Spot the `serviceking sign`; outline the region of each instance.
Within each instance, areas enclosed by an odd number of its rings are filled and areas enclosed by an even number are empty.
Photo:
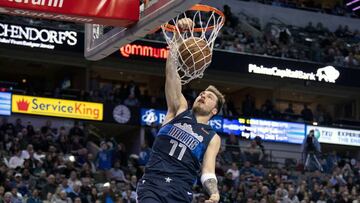
[[[81,119],[92,120],[96,120],[100,121],[103,120],[103,104],[99,103],[84,102],[80,101],[66,100],[37,97],[18,95],[12,95],[12,112],[17,113],[30,114],[46,116],[64,117],[69,118]]]
[[[317,137],[320,143],[324,143],[341,145],[360,146],[360,131],[358,130],[343,129],[337,128],[321,127],[308,125],[307,128],[307,134],[308,132],[309,134],[310,130],[314,130],[315,137]]]

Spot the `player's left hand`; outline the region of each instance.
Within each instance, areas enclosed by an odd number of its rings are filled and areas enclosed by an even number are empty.
[[[218,203],[220,199],[220,195],[218,194],[212,194],[208,200],[205,200],[205,203]]]

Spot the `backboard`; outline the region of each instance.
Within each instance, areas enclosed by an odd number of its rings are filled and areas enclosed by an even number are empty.
[[[184,12],[193,5],[200,2],[202,0],[146,0],[147,4],[140,4],[140,17],[138,22],[130,27],[112,27],[95,24],[85,24],[85,44],[84,55],[89,60],[99,60],[104,58],[116,51],[118,51],[120,47],[129,43],[139,38],[144,36],[155,29],[159,28],[163,24],[167,22],[179,14]]]

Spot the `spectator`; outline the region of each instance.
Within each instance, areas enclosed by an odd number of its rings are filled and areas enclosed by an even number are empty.
[[[138,107],[140,104],[139,100],[134,96],[136,95],[131,94],[125,99],[124,103],[126,106],[133,107]]]
[[[314,130],[310,130],[309,134],[304,138],[302,146],[302,150],[304,163],[304,170],[308,170],[307,169],[311,170],[311,166],[315,163],[315,167],[320,170],[323,171],[322,165],[320,163],[318,159],[319,152],[320,154],[321,152],[321,147],[319,142],[315,136],[315,132]]]
[[[126,191],[122,193],[122,199],[124,203],[136,203],[137,196],[136,192],[129,189],[127,190]]]
[[[267,186],[262,186],[260,196],[262,197],[262,201],[263,199],[266,203],[270,203],[275,201],[272,195],[271,195]]]
[[[51,174],[51,175],[48,176],[47,181],[47,182],[42,188],[41,195],[42,193],[42,200],[44,200],[48,199],[50,193],[51,195],[54,194],[55,194],[57,187],[55,180],[55,176]]]
[[[151,150],[145,142],[141,147],[141,150],[139,154],[139,161],[138,159],[139,166],[145,166],[147,163],[150,157]]]
[[[136,191],[137,187],[137,184],[138,180],[136,175],[132,175],[130,181],[130,186],[132,190]]]
[[[80,198],[82,203],[87,203],[87,201],[86,196],[82,193],[81,188],[81,182],[76,182],[73,186],[73,191],[67,195],[73,200],[74,202],[76,198]]]
[[[70,187],[68,183],[68,179],[63,175],[61,183],[61,185],[59,185],[59,186],[60,191],[65,191],[67,193],[71,193],[73,191],[72,187]]]
[[[359,65],[359,63],[354,57],[354,55],[351,51],[348,56],[346,56],[344,60],[346,68],[347,67],[355,67]]]
[[[22,120],[20,118],[16,119],[16,121],[15,128],[16,132],[21,132],[24,127],[22,124]]]
[[[121,166],[126,167],[128,164],[128,156],[125,145],[123,143],[119,143],[115,145],[116,147],[114,151],[113,162],[114,164],[117,161],[119,161],[121,165]]]
[[[234,161],[231,166],[232,167],[228,169],[226,173],[229,174],[229,173],[232,174],[232,179],[233,181],[237,181],[238,177],[239,179],[240,172],[236,163]]]
[[[253,179],[254,175],[255,177],[256,171],[253,167],[252,168],[250,163],[249,161],[245,161],[244,166],[241,168],[240,173],[242,175],[244,175],[247,180],[252,179]]]
[[[109,174],[109,178],[113,180],[125,182],[127,182],[125,183],[129,182],[126,178],[124,173],[120,168],[120,163],[121,162],[117,161],[114,163],[114,167],[110,169]]]
[[[98,192],[97,188],[93,186],[91,189],[91,193],[88,195],[87,196],[87,201],[90,203],[95,202],[99,200]]]
[[[96,172],[96,165],[94,159],[94,157],[92,153],[88,153],[87,158],[87,163],[89,166],[91,172],[94,173]]]
[[[102,199],[101,203],[102,202],[107,203],[115,203],[116,197],[115,199],[115,195],[110,189],[110,185],[109,183],[105,183],[103,187],[103,191],[102,195],[100,199]]]
[[[66,192],[63,190],[58,190],[55,195],[52,196],[52,198],[51,202],[60,203],[72,203],[72,202],[71,198],[68,197]]]
[[[70,177],[68,180],[68,183],[69,187],[73,189],[76,184],[80,184],[81,187],[81,182],[78,178],[78,175],[76,171],[74,169],[72,172],[71,170]]]
[[[15,177],[15,181],[13,182],[13,186],[17,188],[19,193],[22,195],[20,196],[27,196],[29,194],[28,185],[26,185],[22,179],[22,175],[20,173],[16,173],[14,177]]]
[[[242,107],[242,111],[244,116],[246,117],[253,116],[255,111],[255,103],[254,99],[251,95],[247,94],[244,101],[243,100]]]
[[[136,85],[134,81],[130,81],[130,83],[128,84],[126,92],[127,92],[126,97],[129,97],[130,95],[135,98],[140,98],[140,91],[138,86],[137,83]]]
[[[252,140],[250,144],[248,145],[246,150],[245,152],[246,160],[249,161],[250,161],[255,164],[260,163],[258,162],[262,160],[264,153],[263,155],[263,150],[258,146],[255,140]]]
[[[302,111],[301,112],[302,118],[303,116],[304,121],[308,121],[309,122],[313,121],[313,114],[311,110],[311,109],[308,108],[307,104],[304,104],[304,107]]]
[[[78,121],[74,121],[74,126],[70,129],[69,133],[69,137],[71,141],[72,139],[72,137],[76,135],[80,136],[81,138],[84,137],[84,133],[82,129],[81,129]]]
[[[21,156],[21,152],[18,148],[15,152],[15,155],[11,157],[7,165],[8,167],[12,169],[21,168],[23,166],[24,162],[24,160]]]
[[[11,187],[11,196],[12,194],[11,199],[11,203],[22,203],[23,201],[23,196],[19,193],[18,192],[17,188],[15,185],[12,189]]]
[[[226,146],[226,150],[225,152],[226,156],[225,158],[228,163],[236,162],[240,161],[241,149],[240,150],[239,139],[234,134],[230,134],[228,138],[227,137],[225,142]]]
[[[12,193],[10,192],[6,192],[4,196],[4,203],[14,203],[12,200]]]
[[[58,144],[57,146],[59,150],[60,151],[65,154],[69,153],[71,149],[71,144],[69,143],[71,143],[69,139],[68,140],[68,136],[64,134],[60,134],[58,140]]]
[[[0,185],[0,201],[1,203],[4,201],[4,197],[3,199],[5,192],[5,190],[4,186]],[[1,181],[3,183],[6,181]],[[0,174],[1,176],[1,172]]]
[[[42,199],[41,201],[39,194],[39,190],[35,188],[32,190],[32,191],[31,195],[27,201],[26,203],[42,203]]]
[[[324,111],[322,106],[319,103],[316,107],[314,114],[314,121],[318,122],[319,124],[323,124],[325,121],[325,111]]]
[[[92,179],[89,177],[85,177],[83,178],[82,179],[81,184],[81,188],[82,194],[85,196],[82,198],[86,198],[86,201],[88,201],[87,199],[88,195],[92,194],[91,193],[92,187],[91,189],[92,185]]]
[[[82,169],[80,173],[80,177],[83,178],[93,178],[93,172],[91,170],[90,166],[88,162],[87,162],[82,165]]]
[[[284,110],[284,113],[287,114],[291,115],[294,114],[293,105],[294,104],[290,103],[288,104],[288,108]]]
[[[100,170],[107,170],[111,169],[112,165],[113,155],[113,149],[109,149],[109,148],[108,144],[104,141],[100,144],[101,147],[100,151],[98,153],[96,158],[97,168]]]

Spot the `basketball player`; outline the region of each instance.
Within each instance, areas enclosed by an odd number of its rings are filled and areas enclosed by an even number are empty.
[[[215,169],[216,157],[221,144],[221,139],[207,123],[215,115],[220,111],[225,100],[222,94],[215,87],[210,86],[199,95],[196,99],[191,110],[188,110],[187,102],[181,91],[181,81],[173,58],[170,55],[167,60],[166,69],[166,78],[165,91],[168,110],[162,127],[159,131],[154,143],[151,156],[145,170],[144,176],[139,182],[137,190],[139,203],[169,203],[186,202],[190,203],[192,200],[192,187],[201,172],[201,181],[203,186],[211,197],[205,201],[208,203],[217,203],[220,197],[217,185],[217,179],[215,175]]]

